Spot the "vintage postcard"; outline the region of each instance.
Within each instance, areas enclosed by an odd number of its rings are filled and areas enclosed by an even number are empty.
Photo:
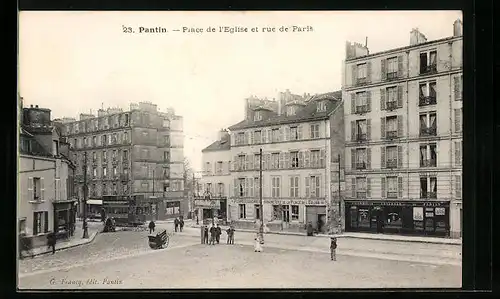
[[[79,289],[356,288],[460,288],[462,284],[462,145],[463,27],[461,11],[189,11],[117,11],[20,11],[19,16],[19,117],[17,225],[18,229],[18,289]]]

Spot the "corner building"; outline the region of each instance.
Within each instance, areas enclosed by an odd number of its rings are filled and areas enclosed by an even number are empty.
[[[293,94],[288,90],[279,94],[279,101],[252,97],[246,100],[245,119],[229,128],[231,134],[230,143],[232,191],[228,209],[231,222],[238,227],[254,228],[259,224],[262,208],[264,221],[271,230],[302,231],[306,223],[311,222],[319,231],[327,231],[332,196],[331,185],[331,157],[333,152],[339,153],[343,147],[343,140],[333,146],[338,150],[332,151],[331,139],[332,129],[335,136],[342,136],[343,127],[331,128],[331,119],[343,119],[341,91],[311,96],[307,94],[303,96]],[[259,149],[263,150],[262,163],[262,187],[263,207],[260,206],[260,179],[259,175],[260,159]]]
[[[347,43],[343,85],[343,96],[345,100],[346,166],[345,231],[359,231],[453,237],[461,237],[462,225],[462,73],[462,52],[463,46],[461,21],[457,20],[453,25],[453,36],[428,42],[425,35],[415,29],[410,33],[410,46],[370,54],[365,45]]]

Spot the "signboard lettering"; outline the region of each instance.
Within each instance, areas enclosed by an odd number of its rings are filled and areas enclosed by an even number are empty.
[[[444,215],[445,215],[445,208],[440,207],[436,207],[435,210],[435,215],[439,216]]]
[[[424,210],[423,212],[423,207],[413,207],[413,220],[416,221],[423,221],[423,216]]]
[[[196,207],[201,207],[215,209],[220,209],[220,202],[217,200],[195,200],[195,202],[194,202]]]

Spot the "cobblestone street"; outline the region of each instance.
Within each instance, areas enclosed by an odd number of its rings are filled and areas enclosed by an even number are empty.
[[[73,265],[70,269],[48,272],[20,277],[19,288],[64,289],[112,288],[360,288],[421,287],[461,287],[461,268],[453,265],[437,265],[383,260],[349,256],[338,256],[338,262],[331,262],[327,253],[315,252],[305,252],[272,248],[265,248],[263,253],[255,253],[252,247],[247,245],[225,245],[209,246],[200,244],[176,249],[175,245],[163,250],[150,250],[148,254],[141,254],[117,260],[106,260],[90,265]],[[173,238],[174,242],[188,242],[189,238],[181,237]],[[137,250],[147,250],[144,246],[140,246],[138,241]],[[119,238],[114,245],[121,244]],[[108,250],[105,255],[110,255]]]

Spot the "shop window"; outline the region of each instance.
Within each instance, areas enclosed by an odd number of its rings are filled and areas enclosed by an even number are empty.
[[[273,205],[273,216],[272,220],[281,220],[282,218],[282,209],[281,205]]]
[[[260,215],[261,211],[260,206],[259,204],[255,204],[254,209],[255,212],[254,216],[255,214],[255,219],[259,219],[258,220],[260,219]]]
[[[245,219],[246,217],[246,205],[244,204],[239,204],[239,218],[241,219]]]
[[[291,215],[292,221],[295,220],[299,220],[299,206],[297,205],[292,205],[291,208]]]
[[[402,228],[402,224],[401,209],[400,207],[389,206],[384,208],[385,220],[385,224],[386,228]]]
[[[360,228],[370,228],[370,214],[368,209],[366,208],[360,208],[358,211],[358,221],[357,221],[359,229]]]
[[[281,210],[282,208],[282,213],[283,217],[282,218],[284,222],[290,222],[290,215],[289,206],[287,205],[282,205]]]

